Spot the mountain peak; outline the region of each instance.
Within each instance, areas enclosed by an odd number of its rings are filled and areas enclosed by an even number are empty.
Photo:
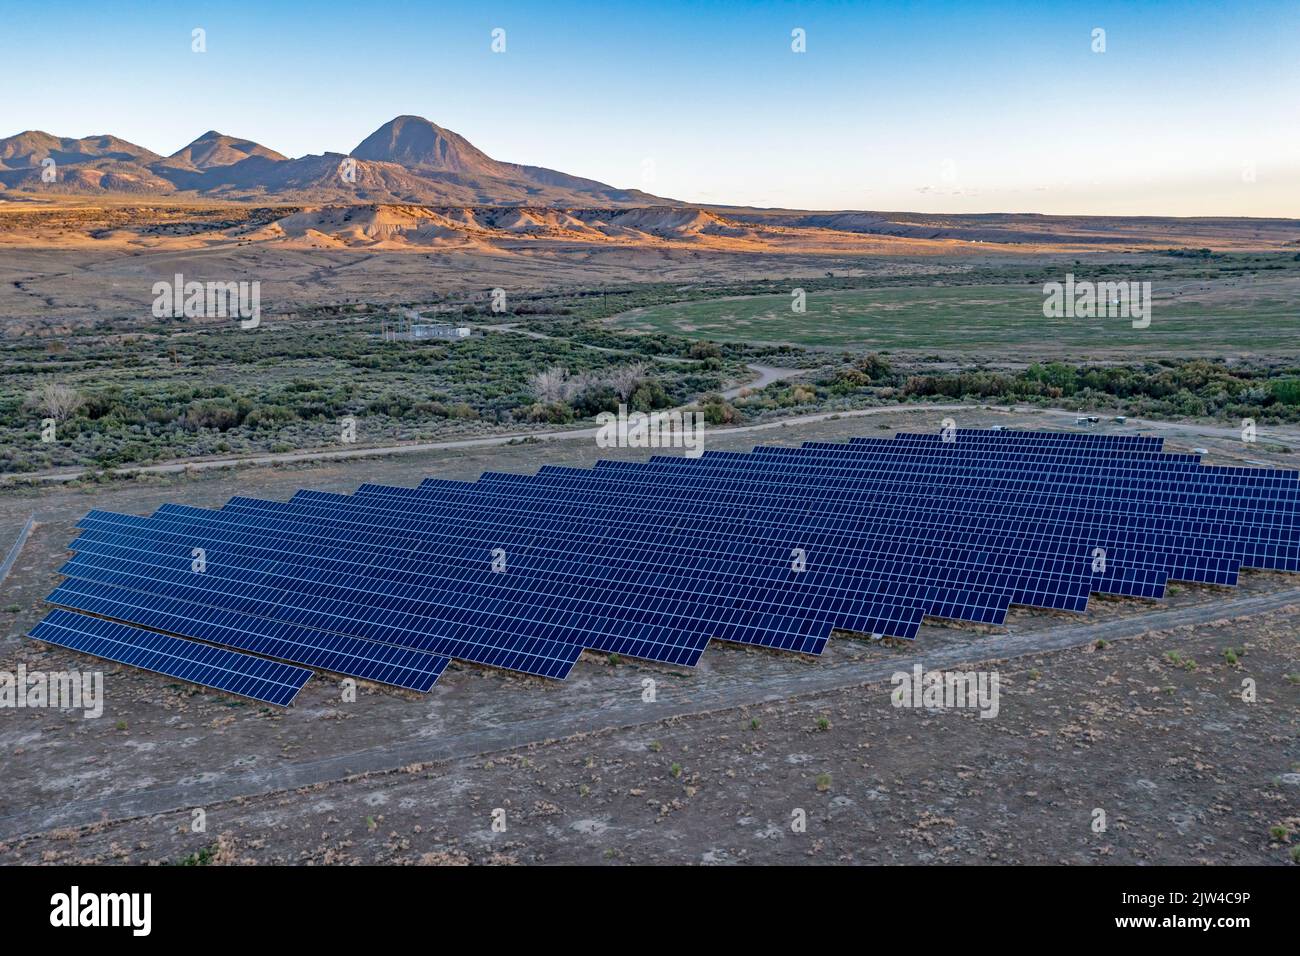
[[[147,162],[157,159],[157,154],[111,135],[97,134],[79,139],[57,136],[38,130],[28,130],[14,136],[0,139],[0,168],[35,167],[45,158],[52,157],[61,165],[96,160],[104,162]]]
[[[284,161],[286,157],[253,141],[232,137],[210,129],[181,149],[167,158],[168,164],[191,167],[200,170],[232,165],[254,156],[258,156],[275,161]]]
[[[412,169],[482,176],[509,176],[512,172],[508,165],[494,160],[456,133],[440,127],[423,117],[408,114],[399,116],[381,126],[354,149],[350,155],[358,159],[395,163]]]

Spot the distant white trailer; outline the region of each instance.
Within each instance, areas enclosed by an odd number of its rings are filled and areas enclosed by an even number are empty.
[[[412,324],[410,327],[409,336],[412,340],[435,339],[457,339],[466,338],[471,335],[471,329],[467,327],[459,327],[441,324]]]

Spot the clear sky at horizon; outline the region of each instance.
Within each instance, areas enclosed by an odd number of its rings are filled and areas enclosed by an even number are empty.
[[[0,54],[9,81],[0,111],[0,137],[35,128],[66,137],[110,133],[167,155],[209,129],[251,139],[288,155],[347,151],[397,114],[418,114],[461,134],[494,158],[538,165],[687,201],[823,209],[1300,217],[1300,2],[991,3],[969,2],[533,3],[118,3],[0,0]],[[207,53],[191,52],[191,30],[206,30]],[[492,53],[491,30],[505,29],[506,52]],[[806,53],[790,49],[794,28],[806,30]],[[1093,52],[1093,29],[1105,29],[1105,53]]]

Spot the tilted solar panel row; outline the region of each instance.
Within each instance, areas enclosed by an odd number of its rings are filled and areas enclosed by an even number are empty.
[[[891,487],[888,494],[863,495],[849,490],[826,494],[803,484],[793,491],[776,492],[770,484],[761,491],[766,497],[782,499],[780,506],[801,514],[821,511],[833,526],[849,528],[852,520],[876,520],[900,517],[947,529],[966,527],[1010,529],[1019,534],[1058,536],[1072,542],[1150,544],[1189,558],[1188,568],[1202,567],[1196,557],[1250,558],[1255,567],[1287,566],[1276,562],[1295,561],[1294,533],[1275,529],[1252,532],[1243,540],[1202,542],[1196,539],[1178,542],[1159,536],[1142,539],[1126,532],[1125,524],[1164,533],[1193,535],[1215,533],[1211,525],[1194,528],[1162,518],[1104,516],[1101,520],[1080,510],[1086,506],[1069,497],[1051,501],[1048,507],[1039,507],[1043,499],[989,497],[959,489],[948,498],[931,497],[924,508],[916,504],[923,492]],[[739,508],[754,489],[717,490],[722,484],[712,477],[692,478],[676,492],[676,497],[697,499],[700,507],[721,508],[728,504]],[[607,500],[615,500],[632,493],[624,486],[611,485]],[[1033,527],[1025,527],[1029,518],[1041,523]],[[554,484],[564,477],[548,478]],[[837,516],[847,523],[836,523]],[[594,505],[602,499],[592,497]]]
[[[711,494],[706,487],[701,486],[691,489],[690,495],[681,495],[677,497],[694,499],[697,495],[708,499],[706,507],[711,507],[724,500],[721,496]],[[811,504],[806,504],[813,492],[806,486],[801,486],[797,491],[797,505],[800,510],[808,510],[816,506]],[[484,481],[500,479],[503,483],[526,484],[527,480],[514,481],[508,476],[486,476]],[[952,519],[952,509],[939,516],[939,523],[949,523]],[[750,489],[767,495],[772,493],[772,486]],[[580,473],[572,478],[572,483],[582,481],[584,476]],[[558,484],[563,479],[551,479],[551,484]],[[640,494],[641,488],[635,491]],[[431,487],[426,485],[426,490]],[[654,493],[652,488],[649,493]],[[372,489],[366,489],[367,493]]]
[[[736,594],[735,588],[779,587],[781,594],[830,587],[844,595],[876,593],[880,585],[863,577],[867,572],[882,573],[901,580],[933,581],[926,568],[909,568],[897,563],[876,568],[861,564],[848,566],[856,580],[845,581],[845,570],[791,574],[790,547],[783,541],[761,543],[732,534],[721,538],[716,546],[699,547],[708,530],[701,526],[675,534],[609,520],[587,533],[568,521],[521,523],[513,518],[498,524],[454,514],[430,523],[408,509],[401,513],[391,509],[367,508],[345,497],[305,492],[295,505],[235,498],[227,508],[232,513],[273,512],[306,528],[326,517],[367,528],[382,527],[404,533],[419,532],[427,549],[449,542],[458,549],[449,555],[480,565],[488,561],[489,550],[509,543],[512,567],[532,567],[531,558],[546,562],[553,555],[564,555],[566,565],[583,567],[575,585],[601,578],[606,564],[627,559],[644,572],[668,555],[668,567],[688,575],[680,584],[692,589],[723,574],[726,593]],[[1006,595],[1000,592],[995,619],[981,613],[978,619],[987,623],[1002,616]],[[865,630],[837,617],[838,628]],[[890,555],[875,553],[866,556],[885,563]],[[317,494],[327,497],[329,504],[313,505]],[[549,565],[542,565],[549,579],[554,573]],[[928,613],[945,616],[940,610],[931,608]]]
[[[311,676],[311,670],[60,609],[53,609],[32,630],[29,635],[38,640],[214,689],[281,706],[288,706]]]
[[[846,552],[848,558],[861,558],[881,553],[906,554],[959,570],[964,555],[977,549],[981,556],[973,563],[983,571],[995,566],[1052,568],[1034,562],[1055,561],[1057,574],[1088,585],[1079,591],[1093,590],[1105,593],[1124,593],[1123,587],[1112,592],[1109,585],[1116,582],[1114,561],[1109,576],[1090,570],[1096,541],[1081,543],[1073,539],[1045,543],[1035,550],[1007,548],[993,534],[980,534],[977,522],[971,522],[977,529],[967,532],[952,528],[938,530],[888,527],[873,519],[851,527],[833,516],[814,521],[802,515],[800,524],[786,524],[748,522],[740,514],[734,519],[701,520],[696,539],[706,532],[735,536],[740,533],[763,535],[764,543],[780,550],[803,546],[811,554],[815,548]],[[481,540],[503,540],[500,533],[488,528],[480,532]],[[1117,559],[1141,560],[1139,555],[1128,555],[1112,542]],[[635,532],[637,516],[629,513],[626,521],[629,532]],[[1217,572],[1232,572],[1232,561],[1214,566]],[[486,505],[475,505],[475,513],[484,514],[492,510]],[[537,506],[527,503],[520,510],[538,510]],[[819,549],[816,565],[827,558]],[[508,516],[501,526],[508,530],[511,520]],[[556,524],[562,529],[568,519],[559,519]],[[1017,601],[1036,605],[1037,601]]]
[[[1271,489],[1256,493],[1273,501],[1279,498],[1293,497],[1300,474],[1293,470],[1266,470],[1262,468],[1207,468],[1203,466],[1194,480],[1217,484],[1228,476],[1243,477],[1246,484],[1265,484],[1275,488],[1290,489],[1287,496],[1280,496]],[[848,453],[848,457],[857,457],[857,443],[849,446],[816,444],[809,443],[804,449],[822,449],[842,454]],[[754,454],[761,455],[803,455],[803,449],[771,449],[767,447],[759,447]],[[866,442],[876,442],[871,448],[892,455],[896,449],[894,442],[870,440],[862,440]],[[706,460],[715,454],[725,458],[746,458],[738,453],[712,453],[704,455]],[[621,463],[600,462],[596,468],[621,467]],[[1016,460],[1013,454],[996,453],[1003,460]],[[677,466],[689,467],[691,463],[682,464],[681,459],[676,459]],[[1241,485],[1230,477],[1227,485]],[[1169,468],[1165,462],[1160,462],[1160,467]],[[946,451],[937,454],[954,454]],[[931,474],[927,480],[934,480]]]
[[[693,600],[732,612],[738,609],[790,614],[793,607],[804,617],[812,607],[829,618],[845,618],[869,627],[871,618],[856,618],[871,607],[867,592],[834,587],[813,587],[804,581],[789,582],[788,565],[782,567],[782,574],[766,574],[766,580],[784,585],[779,601],[760,600],[755,590],[738,591],[730,580],[706,574],[708,566],[699,563],[689,574],[674,562],[673,573],[639,574],[635,577],[637,599],[648,597],[661,602],[666,598],[680,598],[683,586],[691,590]],[[425,582],[432,576],[451,581],[474,582],[484,577],[492,556],[478,544],[460,554],[437,546],[434,535],[417,550],[385,555],[381,549],[358,544],[347,531],[329,552],[330,567],[376,567],[387,580],[400,584]],[[590,573],[572,575],[554,561],[543,563],[540,576],[521,567],[521,552],[512,552],[511,575],[492,577],[493,582],[505,581],[524,596],[539,583],[570,594],[574,588],[584,588],[598,596],[594,599],[612,609],[624,598],[617,585],[629,581],[628,566],[614,563],[596,564]],[[206,542],[224,540],[227,548],[240,555],[265,556],[271,549],[258,547],[257,536],[272,526],[277,532],[276,553],[292,560],[310,556],[321,549],[321,540],[296,543],[284,535],[293,529],[283,521],[239,524],[226,516],[225,525],[169,525],[168,538],[186,548],[193,541]],[[714,636],[737,637],[735,624],[717,629]],[[880,587],[898,594],[902,589],[886,579]],[[698,613],[701,621],[718,616],[702,607]],[[758,575],[751,575],[751,584],[759,584]],[[593,560],[606,561],[598,553]],[[819,596],[830,599],[814,603]]]
[[[828,538],[836,526],[812,513],[796,515],[798,524],[787,521],[784,514],[738,510],[713,516],[691,504],[674,513],[613,500],[610,509],[591,505],[575,493],[545,489],[540,492],[510,489],[474,497],[443,500],[426,489],[403,496],[400,501],[369,489],[364,498],[357,496],[371,512],[366,521],[382,515],[388,526],[426,533],[449,529],[480,545],[521,533],[520,518],[532,521],[529,527],[550,540],[571,540],[583,550],[620,540],[627,546],[642,541],[671,544],[682,552],[712,554],[735,552],[736,541],[744,545],[737,557],[773,562],[778,568],[787,563],[791,547],[813,542],[844,550],[846,558],[921,555],[928,561],[952,560],[954,555],[943,555],[940,548],[918,552],[911,541],[878,523]],[[306,508],[311,502],[348,507],[346,499],[324,493],[303,492],[294,503]],[[1010,557],[1041,557],[1042,550],[1003,548]],[[231,511],[265,507],[245,500],[231,504]],[[648,531],[643,514],[656,522]],[[951,546],[960,550],[969,542],[958,542]],[[620,503],[625,505],[621,513],[614,510]],[[334,513],[317,510],[318,516]],[[982,546],[993,549],[987,540]]]
[[[454,502],[437,515],[429,515],[426,502],[424,522],[435,517],[440,528],[453,524],[463,528],[479,543],[504,540],[520,526],[520,515],[512,511],[492,517],[494,509],[485,500],[472,502],[472,511]],[[704,547],[710,550],[722,545],[711,543],[714,538],[724,543],[737,542],[741,531],[748,533],[749,529],[732,520],[696,521],[673,533],[685,539],[680,548]],[[807,543],[807,537],[764,529],[764,540],[747,538],[743,555],[752,557],[754,545],[762,543],[772,549],[779,564],[788,564],[791,545],[801,540]],[[552,537],[563,533],[572,522],[569,516],[560,516],[553,526],[541,516],[543,512],[555,512],[557,499],[549,501],[528,502],[523,519]],[[604,536],[619,532],[629,539],[667,533],[646,531],[644,523],[633,517],[608,518],[607,511],[595,514],[600,520],[600,534]],[[848,558],[864,560],[884,554],[917,554],[885,536]],[[387,506],[390,527],[415,527],[409,503],[397,508]],[[929,566],[951,565],[954,556],[932,548],[922,555]],[[976,570],[986,572],[992,568],[986,558],[978,563]],[[668,521],[664,515],[654,515],[661,527]],[[945,571],[939,575],[940,580],[949,577]],[[299,495],[315,497],[320,493],[309,493]],[[1022,557],[1034,558],[1039,556],[1026,553]]]
[[[1018,445],[981,445],[969,443],[947,443],[926,441],[918,437],[903,437],[894,439],[872,438],[853,439],[847,442],[807,441],[800,446],[759,446],[746,455],[777,449],[796,450],[800,447],[859,452],[874,451],[921,456],[933,461],[940,458],[1014,461],[1030,459],[1047,463],[1106,464],[1112,467],[1138,467],[1145,463],[1153,463],[1166,468],[1177,466],[1182,470],[1192,470],[1203,465],[1199,454],[1180,454],[1156,451],[1112,449],[1086,449],[1073,446],[1061,446],[1046,450],[1029,448]]]
[[[423,692],[428,691],[449,663],[449,658],[313,630],[210,607],[195,605],[130,589],[105,585],[70,577],[47,598],[48,603],[215,644],[246,651],[300,665]]]
[[[1127,454],[1110,455],[1070,454],[1049,457],[1020,454],[1014,451],[974,452],[948,446],[918,446],[910,448],[901,443],[885,442],[881,444],[809,442],[798,448],[778,446],[759,446],[751,454],[756,457],[782,456],[790,458],[838,456],[846,459],[883,462],[893,466],[906,462],[940,468],[983,468],[991,473],[1010,470],[1032,460],[1035,467],[1055,473],[1077,471],[1085,475],[1107,475],[1124,478],[1158,476],[1165,480],[1187,483],[1208,483],[1220,487],[1265,491],[1278,490],[1296,493],[1300,486],[1296,470],[1226,468],[1204,465],[1194,456]],[[722,457],[733,457],[739,453],[717,453]],[[710,460],[710,452],[701,457]]]
[[[504,634],[472,621],[472,615],[461,614],[454,623],[418,621],[416,630],[410,627],[411,620],[392,612],[357,609],[363,613],[336,613],[337,605],[327,606],[308,595],[297,595],[293,601],[272,600],[277,594],[187,571],[182,574],[158,574],[145,562],[95,562],[80,553],[67,567],[69,575],[134,589],[198,605],[213,607],[333,633],[424,651],[438,655],[550,677],[565,677],[583,648],[539,637],[540,628],[511,628]],[[128,525],[145,522],[150,519],[91,512]]]
[[[1167,505],[1156,496],[1099,496],[1070,489],[1059,492],[1000,492],[988,486],[968,483],[945,483],[938,479],[930,487],[910,480],[864,479],[812,482],[799,472],[786,471],[785,476],[793,475],[807,499],[806,489],[814,489],[819,502],[854,505],[868,498],[873,502],[891,503],[893,495],[904,494],[904,503],[923,498],[940,503],[945,511],[957,512],[977,506],[1016,506],[1018,514],[1029,505],[1043,509],[1043,517],[1055,511],[1091,512],[1101,524],[1125,524],[1155,522],[1222,522],[1236,529],[1228,536],[1247,541],[1294,541],[1295,525],[1282,513],[1242,507]],[[704,502],[712,489],[720,487],[709,473],[677,470],[693,498]],[[505,476],[486,475],[488,483],[509,483]],[[630,477],[642,473],[630,467],[616,470]],[[736,484],[726,485],[735,494]],[[783,496],[794,497],[788,488]],[[547,471],[547,476],[561,474]]]
[[[1151,514],[1155,517],[1202,518],[1223,511],[1226,522],[1246,525],[1239,537],[1276,541],[1278,528],[1286,536],[1292,534],[1295,524],[1284,503],[1275,511],[1265,502],[1233,498],[1236,508],[1172,505],[1163,502],[1174,495],[1160,495],[1148,489],[1127,487],[1071,488],[1068,476],[1050,483],[1060,491],[1006,492],[1004,482],[985,482],[963,479],[954,481],[944,472],[936,469],[931,476],[869,474],[852,462],[839,470],[788,464],[775,457],[754,464],[746,460],[739,469],[733,461],[729,471],[733,477],[751,482],[776,478],[798,484],[801,496],[814,487],[822,500],[855,500],[870,492],[876,500],[881,494],[921,492],[930,498],[994,499],[1018,505],[1035,504],[1080,510],[1100,510],[1106,514],[1123,513]],[[656,470],[651,478],[657,486],[669,479],[659,479],[658,469],[694,483],[696,489],[717,487],[713,477],[727,471],[725,464],[681,465],[680,460],[657,458],[648,463],[625,463],[594,471],[603,477],[615,472],[625,475],[649,475],[647,464]],[[584,475],[585,470],[548,467],[538,475]],[[501,476],[489,473],[480,481],[516,481],[523,476]]]
[[[1155,451],[1114,449],[1092,449],[1066,445],[1052,447],[1049,451],[1027,448],[1020,444],[991,444],[987,445],[965,442],[954,445],[935,440],[936,436],[899,433],[899,437],[891,439],[857,437],[848,439],[847,447],[878,447],[885,449],[896,445],[898,449],[927,450],[933,454],[950,453],[954,450],[976,449],[989,457],[1016,458],[1042,458],[1046,460],[1103,461],[1125,460],[1162,462],[1166,459],[1181,463],[1201,463],[1200,454],[1174,454]],[[1247,477],[1264,478],[1282,476],[1294,482],[1300,474],[1294,469],[1282,469],[1263,466],[1200,465],[1206,471]],[[839,443],[805,442],[803,446],[844,447]]]
[[[824,444],[800,448],[760,447],[752,453],[720,453],[695,459],[655,455],[650,462],[676,463],[683,468],[696,468],[719,462],[760,462],[770,459],[784,461],[789,468],[800,466],[815,469],[830,467],[843,469],[845,479],[909,474],[923,477],[938,476],[1000,481],[1009,486],[1025,478],[1025,461],[1014,457],[992,457],[956,452],[923,452],[915,454],[895,450]],[[1300,499],[1300,487],[1290,474],[1277,478],[1228,475],[1202,466],[1183,467],[1155,462],[1119,468],[1105,463],[1054,463],[1035,458],[1033,479],[1040,484],[1059,477],[1086,487],[1135,487],[1179,493],[1239,496],[1244,499],[1293,502]]]
[[[137,558],[114,559],[98,554],[79,554],[60,569],[60,574],[99,582],[315,628],[388,643],[450,657],[514,669],[543,676],[565,676],[582,651],[580,646],[549,639],[541,622],[515,623],[490,612],[492,608],[472,599],[442,620],[433,620],[380,607],[352,607],[348,600],[304,594],[284,595],[259,583],[254,576],[233,577],[166,568]],[[519,639],[506,641],[499,637],[503,631]],[[254,593],[266,596],[258,599],[248,596]]]
[[[976,547],[1004,554],[1073,556],[1076,568],[1084,563],[1091,565],[1094,548],[1105,546],[1117,561],[1129,561],[1133,566],[1166,565],[1193,580],[1201,579],[1200,570],[1214,575],[1231,574],[1247,552],[1262,565],[1271,561],[1256,554],[1270,548],[1215,543],[1203,549],[1201,539],[1117,528],[1096,528],[1082,521],[1063,522],[1078,516],[1062,514],[1060,524],[1007,516],[996,506],[986,515],[972,505],[963,513],[947,509],[924,510],[900,505],[890,508],[868,505],[822,507],[818,502],[791,501],[786,509],[775,505],[766,510],[763,517],[750,521],[740,504],[731,518],[714,519],[723,527],[737,522],[762,526],[765,533],[787,543],[822,543],[827,532],[839,532],[840,538],[828,540],[843,547],[844,542],[861,541],[861,547],[914,547],[916,542]],[[599,509],[601,493],[592,491],[579,495]],[[1107,593],[1106,577],[1093,578],[1094,590]],[[525,492],[521,492],[520,510],[530,507]],[[706,502],[699,508],[719,507],[716,502]],[[1205,579],[1221,583],[1235,582],[1214,577]],[[610,492],[608,498],[618,499],[621,492]],[[881,537],[884,541],[867,541],[872,537]],[[929,521],[916,520],[926,514]],[[1285,550],[1274,546],[1272,552]]]
[[[956,428],[948,431],[958,441],[973,441],[994,444],[1010,444],[1015,443],[1047,445],[1069,445],[1093,447],[1137,448],[1158,451],[1163,447],[1163,437],[1068,432],[1034,431],[1006,429],[980,429]],[[938,441],[944,440],[945,433],[942,429],[926,436]],[[900,432],[895,437],[913,434]]]
[[[801,468],[821,472],[830,467],[841,470],[837,476],[847,488],[860,479],[891,479],[918,482],[944,480],[986,485],[994,481],[1006,487],[1025,477],[1025,463],[1014,459],[996,459],[991,462],[979,457],[936,455],[906,456],[873,450],[863,451],[842,447],[761,448],[750,454],[722,452],[709,453],[697,459],[655,455],[649,462],[604,461],[592,470],[598,472],[654,464],[690,470],[726,463],[753,465],[780,463],[788,472]],[[1201,467],[1187,470],[1149,466],[1120,469],[1102,466],[1063,465],[1054,467],[1035,461],[1033,476],[1040,484],[1068,482],[1087,491],[1103,492],[1115,488],[1165,492],[1171,499],[1186,493],[1227,496],[1253,504],[1295,501],[1300,487],[1290,473],[1279,472],[1279,478],[1255,481]],[[555,471],[559,466],[544,466]]]
[[[683,503],[685,496],[675,495],[670,503],[678,510],[670,516],[672,522],[693,521],[693,531],[737,534],[743,532],[764,537],[774,546],[820,543],[849,547],[857,540],[870,553],[897,543],[896,551],[914,553],[914,542],[949,542],[1016,554],[1068,553],[1091,557],[1091,548],[1103,543],[1118,547],[1155,549],[1190,548],[1189,567],[1196,556],[1232,560],[1229,547],[1201,554],[1192,542],[1117,527],[1094,532],[1094,526],[1077,521],[1059,526],[1019,515],[1007,517],[999,502],[992,505],[966,504],[961,511],[933,509],[927,522],[913,520],[928,513],[905,501],[889,507],[858,503],[828,506],[809,498],[804,489],[799,496],[771,496],[768,507],[757,513],[746,503],[753,497],[717,494],[705,500]],[[444,505],[452,511],[448,520],[465,521],[460,514],[473,514],[480,522],[490,515],[507,524],[514,518],[534,514],[533,525],[551,533],[553,519],[561,532],[572,515],[599,515],[603,509],[624,507],[618,523],[637,522],[639,508],[654,511],[660,506],[648,498],[636,505],[626,505],[626,491],[576,491],[565,500],[550,490],[540,491],[523,483],[501,482],[502,487],[515,489]],[[390,500],[389,510],[405,508],[408,500],[445,501],[430,485],[418,492],[369,486],[357,495],[376,502]],[[1010,533],[1010,547],[997,544],[996,532]],[[314,499],[324,493],[302,492],[298,500]],[[568,501],[568,510],[561,514],[557,501]],[[839,532],[837,539],[825,538],[829,532]],[[1078,517],[1065,512],[1061,521]]]
[[[892,450],[900,453],[978,457],[987,459],[1002,458],[1034,459],[1049,462],[1164,462],[1192,466],[1200,463],[1201,455],[1192,453],[1172,453],[1146,449],[1086,448],[1073,445],[1031,446],[1020,444],[930,441],[926,436],[908,435],[894,438],[861,437],[844,442],[810,441],[803,443],[803,448],[816,445],[847,450],[876,449],[886,451]],[[730,454],[752,454],[752,450]],[[787,446],[759,446],[764,447],[791,447]]]
[[[904,462],[944,468],[981,467],[992,471],[1028,462],[1057,471],[1076,468],[1092,469],[1095,473],[1127,478],[1140,477],[1153,472],[1186,478],[1190,474],[1201,474],[1207,469],[1196,457],[1151,453],[1117,453],[1095,454],[1074,451],[1048,456],[1011,451],[987,451],[942,445],[870,444],[850,444],[819,442],[808,442],[799,447],[760,446],[749,452],[707,452],[695,461],[737,457],[756,458],[776,455],[795,456],[821,451],[848,455],[871,454],[897,465]]]
[[[481,523],[477,525],[479,531],[472,532],[472,539],[479,545],[488,540],[492,541],[507,542],[511,529],[516,527],[517,523],[516,519],[511,518],[510,521],[495,530]],[[788,562],[788,550],[789,542],[788,538],[776,542],[776,560],[780,565],[781,571],[788,571],[784,564]],[[635,533],[648,533],[652,536],[654,532],[640,532],[636,524],[629,530]],[[409,508],[400,516],[401,520],[409,520]],[[447,521],[459,523],[459,519],[453,514]],[[582,548],[591,548],[589,544],[577,544]],[[477,515],[485,514],[481,509],[473,513]],[[698,526],[691,530],[698,534],[700,530]],[[367,518],[367,522],[372,522],[373,518]],[[532,509],[536,515],[537,509]],[[750,553],[747,547],[745,553]]]
[[[351,533],[350,529],[345,529],[341,534],[336,536],[340,539],[334,544],[341,544],[351,546],[356,544],[356,536]],[[451,566],[444,566],[440,567],[434,563],[433,571],[440,575],[450,575],[456,569]],[[322,530],[318,522],[305,529],[312,537],[320,537]],[[407,558],[418,557],[422,554],[428,553],[428,549],[423,550],[409,551],[401,556]],[[274,526],[274,531],[281,536],[286,532],[287,526],[282,523]],[[475,562],[481,567],[486,561],[487,555],[480,549],[476,549],[476,557],[482,557],[485,561]],[[222,515],[220,521],[229,524],[234,521],[230,515]],[[579,579],[576,584],[581,585],[582,581],[591,584],[591,576],[585,576],[585,578]],[[380,535],[381,541],[391,540],[392,535]],[[697,581],[690,580],[685,583],[698,588]],[[364,524],[363,527],[357,527],[356,532],[365,532]],[[494,578],[491,583],[496,584],[504,579]],[[374,558],[367,557],[364,562],[373,562]],[[655,582],[648,580],[646,584],[652,584]],[[185,537],[182,541],[187,541],[191,538]],[[319,545],[312,545],[314,549]],[[639,588],[642,581],[638,581]],[[238,528],[238,523],[233,526]],[[731,604],[736,604],[734,599]],[[325,531],[326,535],[331,532]]]
[[[965,479],[951,481],[943,470],[935,469],[932,477],[921,479],[927,497],[959,496],[980,497],[986,488],[997,488],[996,497],[1022,505],[1029,503],[1081,507],[1100,507],[1108,514],[1135,511],[1179,517],[1203,517],[1211,513],[1199,505],[1199,510],[1187,511],[1188,506],[1165,506],[1162,501],[1175,496],[1153,497],[1150,488],[1114,487],[1079,489],[1070,487],[1068,475],[1051,483],[1062,491],[1051,493],[1006,492],[1006,482],[982,482]],[[910,475],[888,475],[870,470],[849,458],[818,455],[805,460],[815,462],[810,465],[777,456],[765,456],[762,466],[744,463],[745,476],[778,474],[823,489],[849,489],[840,496],[851,496],[866,489],[878,495],[894,486],[912,487],[919,481]],[[1293,536],[1296,525],[1283,496],[1268,492],[1265,499],[1233,495],[1229,497],[1233,506],[1223,518],[1233,524],[1246,524],[1237,536],[1248,539],[1277,540]],[[655,458],[650,464],[690,476],[721,473],[717,464],[731,462],[731,473],[736,473],[735,459],[711,462],[709,466],[680,464],[672,459]],[[631,463],[597,470],[607,472],[644,473],[644,467]],[[1119,500],[1093,503],[1095,499],[1110,496]],[[828,464],[816,464],[817,458]],[[552,469],[551,473],[566,473]]]
[[[526,493],[522,486],[535,484],[539,486],[548,484],[545,476],[538,479],[528,479],[522,476],[510,476],[488,475],[480,483],[485,485],[498,483],[515,484],[519,485],[520,489],[513,490],[512,494],[521,494]],[[724,498],[717,496],[710,497],[707,488],[690,490],[689,502],[698,505],[702,502],[708,502],[708,507],[717,502],[725,502]],[[402,489],[391,490],[380,492],[372,486],[364,486],[359,494],[385,493],[390,494],[403,494]],[[747,511],[754,511],[753,497],[746,497],[739,505]],[[578,471],[571,474],[573,481],[584,481],[589,473]],[[763,486],[755,486],[746,491],[765,494],[772,490]],[[426,484],[420,489],[423,494],[435,489],[435,485]],[[807,488],[800,488],[800,504],[807,498]],[[611,499],[611,506],[619,507],[622,499]],[[636,509],[637,504],[627,506],[627,510]],[[691,506],[684,503],[679,511]],[[560,486],[555,481],[551,481],[550,486]],[[649,492],[655,493],[652,487]],[[548,472],[548,476],[556,472]],[[738,499],[732,499],[733,504]],[[607,487],[614,488],[614,484]]]
[[[765,456],[756,464],[728,459],[715,459],[696,465],[684,465],[667,458],[655,458],[648,464],[687,476],[717,474],[728,464],[732,474],[742,472],[752,480],[775,473],[823,490],[851,495],[865,491],[889,491],[892,485],[905,488],[920,486],[932,497],[951,496],[953,487],[958,495],[985,494],[994,489],[997,497],[1008,500],[1086,507],[1096,499],[1113,498],[1096,504],[1107,512],[1138,511],[1179,515],[1178,509],[1207,509],[1208,496],[1203,495],[1192,505],[1171,503],[1182,496],[1152,488],[1151,482],[1108,482],[1081,488],[1069,475],[1056,476],[1031,491],[1009,491],[1006,479],[955,477],[941,469],[911,473],[891,472],[855,461],[853,457],[810,455],[800,460],[784,456]],[[1235,492],[1220,497],[1216,508],[1239,513],[1230,520],[1264,528],[1296,528],[1288,496],[1267,490],[1255,495],[1242,495]],[[602,475],[619,471],[625,474],[647,474],[644,464],[624,463],[595,470]],[[538,474],[581,474],[581,470],[548,467]],[[1202,488],[1218,484],[1212,477]],[[1248,527],[1247,534],[1260,530]]]
[[[203,588],[221,591],[256,585],[279,604],[294,608],[306,601],[315,613],[330,615],[329,626],[344,627],[376,608],[386,623],[414,632],[452,621],[502,633],[520,633],[557,639],[570,638],[581,647],[595,645],[614,652],[693,664],[710,635],[699,631],[699,620],[688,616],[679,602],[651,601],[627,616],[593,614],[593,602],[563,595],[534,592],[513,597],[464,593],[449,599],[449,589],[393,582],[388,575],[366,577],[322,570],[305,579],[278,573],[285,570],[283,564],[224,552],[213,552],[216,559],[204,575]],[[79,575],[128,570],[120,561],[145,567],[151,580],[177,584],[187,572],[179,570],[180,561],[153,553],[157,547],[97,545],[88,545],[65,569],[65,573]],[[779,627],[786,618],[793,618],[798,608],[790,608],[785,618],[735,609],[716,628],[764,626],[790,636],[794,629]],[[796,636],[803,639],[825,638],[831,626],[804,625]],[[647,628],[653,628],[655,648],[646,648],[640,635]],[[350,620],[343,615],[349,604],[356,613]]]

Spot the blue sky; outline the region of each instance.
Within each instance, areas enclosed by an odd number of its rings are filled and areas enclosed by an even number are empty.
[[[496,158],[544,166],[690,201],[796,207],[969,212],[998,211],[1123,214],[1300,216],[1300,2],[986,3],[360,3],[121,3],[0,0],[0,56],[10,83],[0,111],[0,137],[31,128],[71,137],[110,132],[164,154],[210,128],[255,140],[289,155],[349,150],[388,118],[412,112],[458,132]],[[191,30],[206,29],[207,53],[191,52]],[[791,29],[806,30],[807,53],[791,52]],[[491,30],[506,30],[506,52],[491,52]],[[1106,52],[1092,52],[1094,27],[1105,29]]]

